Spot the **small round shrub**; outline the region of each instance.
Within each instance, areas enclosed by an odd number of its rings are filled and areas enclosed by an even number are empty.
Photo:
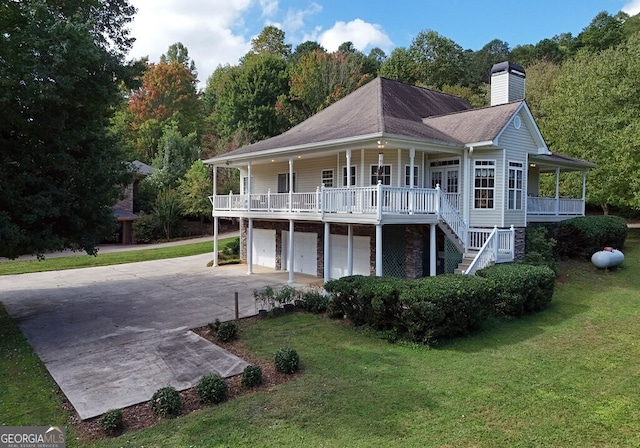
[[[255,365],[249,365],[245,367],[243,372],[241,382],[243,386],[248,387],[255,387],[260,385],[263,381],[262,371],[260,367]]]
[[[275,366],[277,371],[281,373],[290,374],[294,373],[298,370],[299,364],[299,357],[297,353],[294,349],[290,348],[281,348],[276,352],[275,359]]]
[[[181,407],[181,399],[178,391],[173,386],[166,386],[156,391],[152,397],[151,403],[151,407],[154,413],[166,417],[179,415]]]
[[[228,389],[228,386],[225,380],[217,374],[202,376],[197,386],[197,392],[200,399],[204,403],[211,403],[216,404],[222,402],[226,397]]]
[[[228,321],[229,322],[224,322],[220,324],[217,330],[218,339],[222,342],[226,343],[236,339],[238,334],[238,326],[234,322]]]
[[[123,413],[122,409],[111,409],[106,412],[100,419],[100,425],[103,431],[108,434],[114,434],[121,430],[123,426]]]

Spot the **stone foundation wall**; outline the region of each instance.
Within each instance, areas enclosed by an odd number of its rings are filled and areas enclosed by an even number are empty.
[[[515,237],[514,252],[515,261],[518,261],[524,259],[525,253],[525,236],[526,228],[522,227],[517,227],[519,228],[514,228],[515,233]]]
[[[421,278],[424,272],[423,259],[424,251],[429,251],[428,247],[429,225],[407,225],[405,231],[405,253],[406,261],[405,270],[407,278]]]

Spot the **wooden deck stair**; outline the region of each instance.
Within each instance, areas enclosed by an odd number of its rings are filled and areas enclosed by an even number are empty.
[[[462,260],[454,271],[455,274],[461,274],[468,269],[471,264],[478,253],[478,251],[470,251],[466,253],[465,253]]]

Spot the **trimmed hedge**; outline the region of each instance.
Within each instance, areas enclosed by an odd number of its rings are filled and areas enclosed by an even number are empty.
[[[408,280],[386,277],[349,276],[327,282],[324,287],[331,295],[332,308],[344,313],[356,326],[366,326],[381,332],[391,332],[401,338],[423,343],[432,343],[440,339],[463,335],[478,328],[491,314],[493,307],[494,287],[493,283],[480,277],[457,275],[444,275],[416,280]]]
[[[615,216],[587,216],[567,220],[550,227],[551,236],[557,241],[557,253],[562,256],[590,258],[596,252],[601,250],[605,247],[611,247],[622,250],[627,236],[628,230],[626,222],[623,218]]]
[[[480,328],[483,322],[491,316],[493,308],[493,300],[495,293],[495,287],[493,283],[483,278],[474,276],[449,274],[433,277],[428,277],[410,282],[400,296],[402,332],[408,335],[412,341],[430,344],[444,338],[462,336]]]
[[[555,279],[555,272],[550,267],[542,265],[538,266],[523,264],[502,264],[486,268],[477,272],[476,275],[493,281],[496,287],[496,292],[494,304],[494,312],[499,315],[506,315],[519,317],[525,314],[536,312],[546,308],[551,301],[554,289]]]

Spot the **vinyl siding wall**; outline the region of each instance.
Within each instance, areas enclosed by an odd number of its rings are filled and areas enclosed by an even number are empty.
[[[503,226],[507,226],[522,227],[526,226],[526,200],[529,182],[528,169],[528,154],[537,154],[538,149],[533,138],[532,131],[526,124],[528,122],[521,116],[521,124],[520,129],[516,129],[513,122],[509,123],[500,137],[499,142],[500,146],[507,148],[506,155],[506,166],[503,170],[504,172],[503,187],[504,201],[501,206],[504,211],[504,217]],[[508,167],[509,162],[515,162],[522,163],[523,169],[523,202],[521,210],[509,210],[507,193],[508,183]]]
[[[405,167],[411,164],[410,151],[386,148],[379,150],[351,150],[351,165],[356,167],[356,186],[371,186],[371,166],[378,166],[379,152],[383,152],[383,165],[391,165],[391,186],[405,186]],[[333,170],[334,180],[334,187],[344,187],[342,172],[347,163],[345,151],[338,154],[316,158],[295,158],[293,162],[293,170],[295,174],[295,192],[313,192],[322,185],[322,170]],[[289,161],[276,161],[271,163],[259,164],[253,164],[251,168],[252,178],[251,187],[252,193],[266,193],[270,188],[272,193],[278,192],[278,174],[289,174]],[[415,187],[421,188],[430,186],[429,168],[429,155],[416,150],[414,160],[414,166],[418,167],[418,178]],[[248,169],[243,167],[240,171],[241,185],[241,194],[245,194],[242,179],[248,176]],[[218,194],[226,194],[225,191]]]

